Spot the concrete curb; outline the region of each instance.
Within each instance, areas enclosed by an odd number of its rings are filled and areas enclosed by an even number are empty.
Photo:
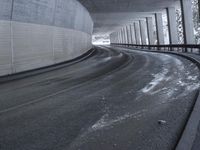
[[[9,82],[15,80],[24,78],[40,74],[45,73],[50,71],[59,69],[75,64],[84,60],[90,57],[95,53],[95,49],[93,48],[89,50],[85,53],[73,59],[69,60],[59,63],[48,66],[43,67],[35,69],[25,71],[13,74],[2,76],[0,76],[0,84],[2,83]]]
[[[200,126],[200,92],[199,90],[196,96],[197,98],[194,104],[193,109],[192,109],[188,120],[183,131],[180,139],[177,144],[175,148],[175,150],[191,150],[193,149],[193,145],[195,141],[197,135],[198,129],[199,124]],[[189,56],[185,53],[172,52],[164,51],[158,51],[142,50],[143,51],[147,52],[162,53],[170,54],[175,55],[186,58],[187,59],[191,61],[198,66],[198,67],[200,71],[200,60],[196,60],[198,59],[191,57],[193,56]],[[125,48],[130,49],[132,48],[122,47]],[[137,49],[135,50],[139,50],[141,51],[141,49]]]
[[[176,150],[192,150],[193,145],[196,138],[197,133],[200,120],[200,96],[198,93],[198,97],[195,104],[194,103],[194,107],[187,123],[180,140],[179,141],[176,147]]]

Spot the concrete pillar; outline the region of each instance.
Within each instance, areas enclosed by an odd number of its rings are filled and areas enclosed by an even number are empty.
[[[131,44],[131,37],[129,25],[127,25],[126,28],[128,41],[128,42],[126,43]]]
[[[140,25],[140,29],[141,37],[142,45],[147,45],[147,41],[146,30],[146,21],[145,20],[141,20],[139,21]]]
[[[123,29],[120,30],[121,34],[121,42],[124,43],[123,33]]]
[[[129,36],[130,38],[129,39],[129,43],[132,44],[133,42],[132,43],[132,38],[131,25],[129,25],[128,28],[129,32]]]
[[[199,20],[198,20],[200,24],[200,0],[198,0],[198,10]]]
[[[122,29],[120,30],[121,36],[121,43],[123,43],[123,33]]]
[[[162,13],[156,13],[155,15],[156,23],[157,35],[158,45],[163,45],[164,43],[164,35],[163,24]]]
[[[119,32],[117,30],[117,43],[119,43]]]
[[[149,45],[154,45],[155,41],[154,36],[153,23],[153,18],[152,17],[148,17],[146,18],[147,24],[147,33],[148,37]]]
[[[116,41],[115,38],[116,40],[115,33],[114,31],[113,36],[113,43],[117,42]]]
[[[169,37],[169,43],[172,44],[178,44],[178,36],[177,27],[176,16],[176,12],[174,7],[169,7],[171,8],[167,8],[167,15],[168,21]]]
[[[122,30],[120,28],[120,43],[123,43]]]
[[[126,38],[126,44],[129,44],[129,36],[127,26],[125,26]]]
[[[123,32],[124,44],[126,44],[126,33],[124,27],[123,28]]]
[[[118,31],[119,35],[119,43],[121,43],[121,30]]]
[[[139,22],[135,22],[134,25],[136,37],[136,43],[137,45],[141,45],[141,38],[140,27]]]
[[[136,44],[136,37],[134,25],[135,24],[131,25],[131,29],[132,37],[132,44]]]
[[[123,32],[124,38],[124,44],[126,44],[127,38],[126,34],[126,30],[124,26],[123,28]]]
[[[122,43],[124,43],[123,31],[122,27],[120,31],[121,33]]]
[[[194,34],[194,30],[193,27],[194,29],[193,17],[192,8],[192,4],[191,0],[181,0],[182,17],[183,22],[183,26],[184,40],[184,44],[195,44]]]
[[[129,29],[130,39],[130,44],[133,44],[133,40],[132,33],[131,25],[129,25]]]
[[[127,26],[125,26],[126,36],[126,44],[129,44],[129,35]]]
[[[118,36],[118,32],[116,32],[116,42],[117,44],[119,39]]]
[[[112,45],[113,41],[112,32],[110,35],[110,42]]]

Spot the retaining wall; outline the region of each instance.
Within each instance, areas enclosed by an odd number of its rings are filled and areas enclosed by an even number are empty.
[[[91,41],[91,37],[93,28],[93,22],[89,13],[78,1],[74,0],[0,0],[0,76],[19,72],[33,69],[54,64],[74,58],[84,53],[92,47]]]

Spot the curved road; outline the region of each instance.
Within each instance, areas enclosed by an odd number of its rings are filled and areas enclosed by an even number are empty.
[[[0,149],[3,150],[134,150],[167,150],[172,149],[176,146],[193,105],[199,86],[199,70],[194,64],[184,58],[172,55],[152,53],[148,52],[132,51],[123,48],[103,47],[97,47],[91,57],[63,68],[58,69],[41,74],[0,84]]]

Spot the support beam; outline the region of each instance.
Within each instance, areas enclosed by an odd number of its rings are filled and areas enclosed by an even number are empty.
[[[126,31],[127,41],[126,43],[129,44],[130,36],[129,38],[129,33],[128,26],[125,27]]]
[[[177,27],[176,16],[176,12],[174,7],[169,7],[171,8],[167,8],[167,16],[168,22],[169,38],[169,43],[172,44],[178,44],[178,36]]]
[[[117,43],[120,43],[119,32],[117,30]]]
[[[147,41],[146,28],[146,21],[145,20],[141,20],[139,21],[140,25],[140,29],[141,37],[142,45],[147,45]]]
[[[158,43],[156,44],[160,45],[163,45],[164,43],[164,35],[163,24],[162,13],[156,13],[155,16],[156,22],[157,36]]]
[[[131,44],[133,44],[132,35],[131,29],[131,25],[128,26],[128,27],[130,39],[129,42]]]
[[[198,0],[198,12],[199,20],[198,20],[200,24],[200,0]]]
[[[130,28],[130,25],[127,25],[127,29],[128,37],[128,43],[131,44],[132,42],[132,37],[130,36],[132,36]]]
[[[121,30],[119,30],[119,43],[121,43]]]
[[[126,44],[126,31],[124,27],[123,28],[124,40],[124,44]]]
[[[191,0],[181,0],[181,4],[182,16],[183,26],[184,40],[184,44],[195,44],[194,35],[194,31],[193,27],[194,29],[193,17],[192,8],[192,4]]]
[[[126,39],[126,44],[128,44],[128,33],[127,26],[124,27],[125,31]]]
[[[121,30],[120,28],[119,32],[120,36],[120,43],[122,43]]]
[[[136,37],[134,25],[133,23],[131,26],[130,24],[132,38],[132,44],[136,44]]]
[[[133,44],[133,40],[132,33],[131,25],[129,25],[129,29],[130,37],[130,44]]]
[[[110,37],[110,43],[113,43],[113,37],[111,32]]]
[[[155,43],[154,35],[153,26],[153,18],[152,17],[148,17],[146,18],[147,24],[147,33],[148,37],[149,45],[154,45]]]
[[[123,27],[121,30],[122,42],[123,44],[124,42],[124,38]]]
[[[134,25],[136,37],[136,43],[137,45],[141,45],[141,38],[140,27],[139,22],[135,22]]]
[[[125,43],[125,39],[124,32],[124,28],[122,28],[122,39],[123,45]]]

